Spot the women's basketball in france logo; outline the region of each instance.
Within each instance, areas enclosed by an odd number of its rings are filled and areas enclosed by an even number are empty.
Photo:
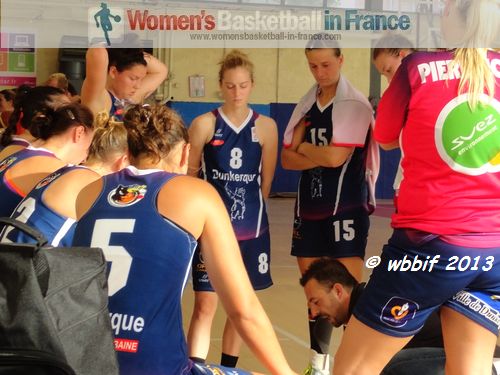
[[[474,176],[489,173],[500,172],[500,102],[484,94],[480,96],[481,102],[473,112],[470,108],[467,95],[463,94],[454,99],[445,106],[438,117],[435,130],[435,141],[440,157],[454,170],[461,173]]]

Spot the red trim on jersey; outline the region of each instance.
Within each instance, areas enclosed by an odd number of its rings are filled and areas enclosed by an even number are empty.
[[[25,198],[27,194],[21,191],[19,187],[16,186],[13,182],[13,181],[8,178],[7,173],[10,171],[7,171],[4,176],[4,181],[6,186],[12,191],[20,196],[20,197]]]
[[[364,144],[355,144],[341,143],[337,143],[333,142],[329,145],[339,147],[364,147]]]

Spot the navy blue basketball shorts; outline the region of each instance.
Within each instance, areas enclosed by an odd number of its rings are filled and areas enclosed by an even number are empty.
[[[270,244],[270,235],[268,230],[257,238],[246,240],[238,241],[244,264],[251,282],[254,290],[260,290],[268,288],[273,284],[271,276],[270,261],[271,263]],[[192,267],[193,287],[194,291],[214,291],[205,268],[202,255],[200,250],[200,246],[198,246],[193,257]]]
[[[497,335],[500,329],[500,247],[492,248],[469,248],[458,246],[442,241],[438,236],[413,230],[397,229],[383,249],[380,263],[373,271],[368,283],[353,312],[357,319],[374,329],[385,334],[398,337],[406,337],[416,334],[422,327],[430,313],[441,306],[446,306],[462,314]]]
[[[247,371],[236,368],[229,368],[218,365],[206,364],[194,363],[191,369],[190,375],[251,375],[251,373]]]
[[[308,220],[295,216],[293,229],[291,255],[298,257],[330,257],[334,258],[355,257],[364,258],[365,254],[370,223],[367,211],[362,211],[348,212],[323,219],[317,220]]]

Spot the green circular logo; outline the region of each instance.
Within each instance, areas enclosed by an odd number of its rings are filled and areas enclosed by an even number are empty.
[[[440,156],[451,168],[459,172],[470,175],[477,175],[496,172],[500,171],[500,102],[495,99],[491,99],[486,95],[481,95],[484,104],[479,106],[472,112],[469,106],[466,93],[448,103],[443,109],[438,117],[435,130],[435,141]]]

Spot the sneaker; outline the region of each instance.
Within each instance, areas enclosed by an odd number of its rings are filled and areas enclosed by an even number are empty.
[[[310,363],[309,366],[304,370],[303,375],[331,375],[329,371],[327,370],[321,370],[313,369],[312,365]]]
[[[310,363],[307,368],[304,370],[303,375],[312,375],[312,366]]]
[[[315,350],[311,350],[311,357],[309,365],[304,372],[303,375],[330,375],[330,356],[327,354],[318,354]]]

